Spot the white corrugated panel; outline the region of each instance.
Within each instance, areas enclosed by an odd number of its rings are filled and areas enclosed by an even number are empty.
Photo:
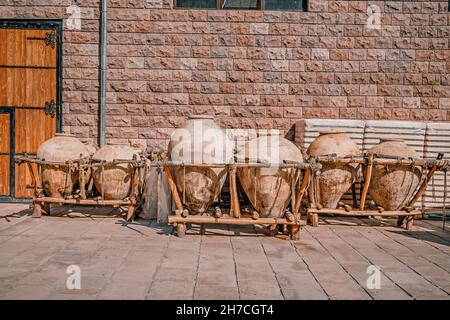
[[[364,144],[363,148],[366,152],[373,146],[379,143],[380,139],[403,139],[407,145],[411,147],[422,157],[424,148],[425,141],[426,123],[421,122],[403,121],[370,120],[366,122],[364,137]]]
[[[450,159],[450,123],[428,123],[426,133],[425,140],[424,157],[427,159],[435,159],[439,153],[444,153],[444,159]],[[443,206],[444,194],[444,178],[445,176],[443,172],[437,172],[428,186],[423,199],[424,207],[426,208],[437,208]],[[450,188],[450,172],[447,176],[447,184]],[[447,192],[447,198],[449,198],[449,194]]]
[[[327,119],[304,119],[296,122],[296,132],[295,141],[298,146],[306,149],[318,136],[320,131],[331,129],[339,129],[347,132],[349,136],[353,139],[360,149],[362,150],[365,124],[364,121],[358,120]]]
[[[422,122],[405,121],[368,120],[366,123],[364,138],[364,151],[368,150],[379,143],[381,139],[399,139],[404,140],[406,144],[415,150],[418,154],[420,158],[424,155],[425,138],[426,128],[426,123]],[[423,203],[417,202],[416,206],[421,207]]]

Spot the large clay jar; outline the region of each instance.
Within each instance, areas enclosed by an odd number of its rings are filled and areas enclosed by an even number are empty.
[[[125,144],[111,144],[101,148],[93,155],[92,159],[95,161],[106,161],[107,163],[103,166],[96,166],[92,173],[96,189],[104,198],[104,200],[122,200],[129,197],[131,189],[131,182],[132,168],[130,164],[123,163],[121,164],[116,164],[110,163],[114,160],[132,160],[135,155],[136,160],[140,160],[137,150],[134,149]]]
[[[404,208],[412,198],[416,189],[420,183],[421,175],[420,169],[416,167],[392,165],[387,166],[379,165],[374,165],[369,191],[372,198],[377,204],[387,210],[400,210]],[[406,145],[406,143],[402,140],[388,139],[390,140],[380,140],[380,143],[369,150],[369,154],[375,154],[379,158],[385,156],[389,157],[412,158],[417,159],[419,156],[416,151]]]
[[[271,168],[260,168],[242,167],[237,169],[237,175],[241,185],[252,205],[261,217],[269,217],[278,218],[283,216],[288,205],[291,199],[292,189],[299,177],[299,170],[292,168],[280,168],[276,165],[291,162],[303,163],[302,153],[293,143],[277,134],[268,134],[264,133],[258,135],[258,137],[249,141],[243,149],[239,150],[237,157],[239,163],[246,159],[250,162],[266,163],[271,164]]]
[[[63,163],[67,161],[73,161],[78,160],[81,158],[89,157],[89,151],[85,145],[72,135],[66,134],[56,134],[56,136],[46,141],[40,145],[37,151],[37,158],[52,162]],[[42,174],[41,178],[44,194],[49,197],[62,198],[66,196],[71,195],[78,181],[79,173],[77,170],[68,170],[68,167],[56,165],[42,165]]]
[[[318,193],[316,199],[322,207],[327,208],[335,209],[340,199],[348,190],[354,182],[357,174],[357,167],[353,165],[343,164],[332,162],[327,163],[322,163],[322,168],[318,177]],[[353,156],[361,155],[356,143],[344,132],[334,131],[325,131],[320,133],[319,137],[315,139],[306,152],[312,157],[332,155],[334,154],[338,157]]]
[[[188,120],[183,128],[176,129],[172,134],[168,150],[170,160],[189,164],[224,164],[229,162],[232,156],[232,146],[231,142],[224,131],[215,123],[212,116],[192,116]],[[217,199],[221,191],[227,175],[227,171],[225,167],[221,168],[214,168],[202,166],[188,166],[184,167],[174,167],[173,172],[175,182],[179,191],[185,195],[185,204],[191,215],[204,213],[215,199]]]

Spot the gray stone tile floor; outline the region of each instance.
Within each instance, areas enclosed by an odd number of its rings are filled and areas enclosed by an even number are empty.
[[[227,226],[207,225],[203,233],[195,224],[184,239],[177,238],[172,227],[140,220],[128,225],[123,221],[118,210],[109,208],[65,207],[54,210],[56,216],[33,219],[25,214],[29,213],[28,205],[0,204],[0,299],[308,299],[450,299],[450,231],[444,231],[437,220],[416,220],[412,231],[406,231],[395,226],[395,219],[379,220],[331,217],[321,218],[319,227],[315,228],[309,226],[302,230],[301,239],[296,241],[268,237],[261,226]],[[81,273],[81,289],[67,289],[66,282],[70,274],[65,272],[70,265],[79,266]],[[380,289],[368,287],[368,267],[376,265],[380,271]]]

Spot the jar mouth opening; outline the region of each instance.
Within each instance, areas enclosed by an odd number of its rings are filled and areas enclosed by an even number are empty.
[[[259,139],[259,137],[274,136],[281,136],[282,134],[282,132],[280,131],[266,131],[262,132],[259,132],[256,134]]]
[[[210,115],[193,115],[188,117],[189,120],[214,120],[214,116]]]
[[[327,129],[319,131],[319,135],[321,136],[325,135],[338,134],[347,134],[347,131],[343,129]]]
[[[66,133],[57,133],[56,132],[55,137],[71,137],[75,138],[76,136],[74,134]]]
[[[128,146],[130,145],[126,142],[111,142],[106,144],[108,146]]]
[[[403,142],[404,144],[405,140],[404,139],[396,138],[383,138],[381,139],[380,139],[379,143],[392,142]]]

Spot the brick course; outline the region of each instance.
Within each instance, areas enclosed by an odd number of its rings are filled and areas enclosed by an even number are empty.
[[[383,119],[450,121],[450,34],[448,1],[339,1],[309,0],[309,12],[186,10],[171,9],[172,0],[112,0],[109,11],[109,34],[107,104],[107,139],[126,139],[136,146],[164,147],[171,132],[183,124],[187,116],[194,114],[212,114],[225,128],[276,128],[289,131],[299,118],[326,118]],[[86,139],[95,140],[97,135],[98,87],[99,0],[52,0],[44,1],[0,0],[0,18],[63,18],[68,19],[67,6],[75,5],[81,6],[82,30],[68,30],[65,24],[64,38],[63,107],[63,129]],[[382,29],[367,28],[367,5],[376,4],[381,8]]]

